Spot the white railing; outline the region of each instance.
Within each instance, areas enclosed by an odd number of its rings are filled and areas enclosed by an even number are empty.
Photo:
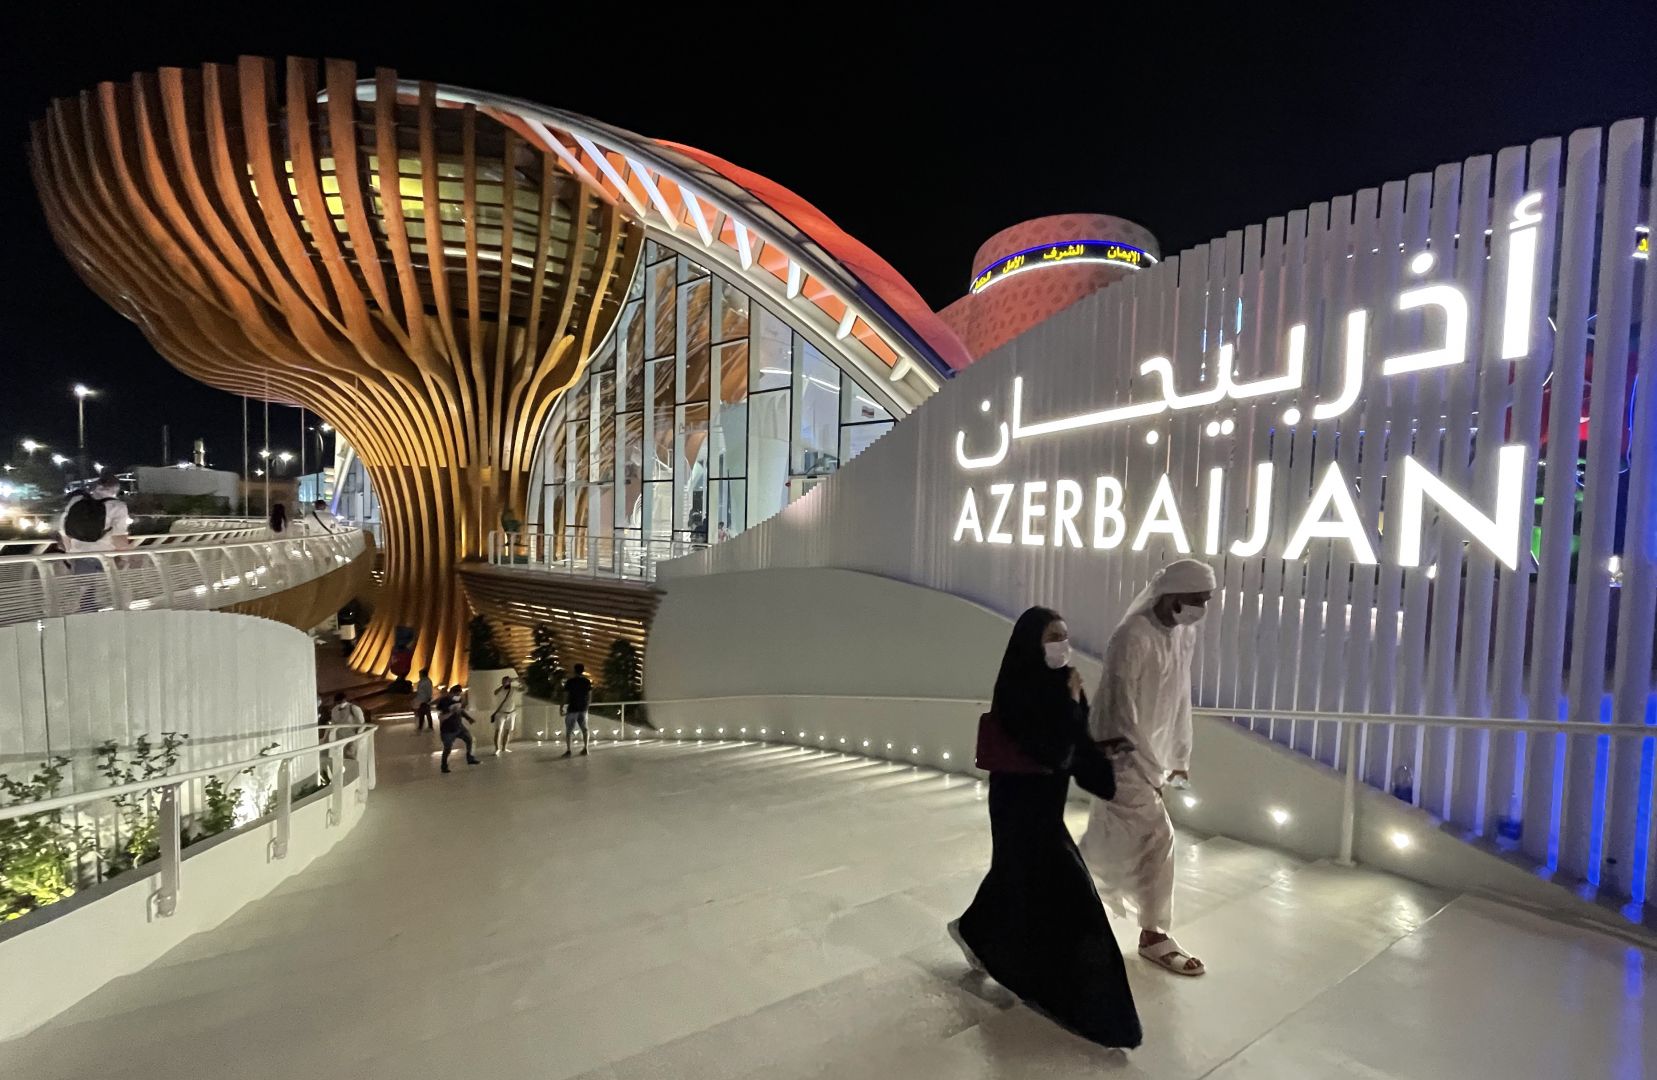
[[[317,744],[190,771],[0,807],[0,821],[47,816],[62,835],[59,839],[77,879],[65,897],[120,872],[143,873],[156,866],[160,881],[155,897],[155,914],[164,918],[176,912],[184,849],[189,842],[240,832],[267,822],[274,826],[269,853],[273,860],[287,857],[296,777],[314,776],[329,795],[328,826],[343,823],[347,757],[354,757],[362,771],[356,799],[362,803],[376,784],[373,725],[331,725]],[[187,837],[185,806],[207,807],[206,786],[211,780],[235,792],[238,778],[254,773],[256,782],[239,793],[229,829]],[[133,822],[146,834],[153,828],[153,853],[140,844],[130,866],[117,864],[111,855],[131,854]],[[121,836],[122,819],[127,821],[128,836]],[[270,788],[259,790],[268,774]],[[74,816],[70,824],[63,823],[66,813]],[[314,769],[306,769],[307,760],[314,761]]]
[[[361,530],[342,528],[333,534],[303,530],[278,538],[265,537],[217,543],[189,541],[190,534],[166,534],[156,542],[113,552],[0,556],[0,625],[98,610],[217,609],[297,586],[348,564],[366,549]]]
[[[1339,850],[1329,853],[1345,865],[1352,864],[1358,819],[1358,793],[1372,728],[1379,732],[1413,729],[1418,739],[1429,729],[1463,737],[1497,734],[1557,735],[1611,739],[1638,757],[1642,741],[1657,744],[1657,726],[1599,723],[1361,713],[1346,714],[1195,708],[1192,715],[1234,723],[1262,733],[1260,724],[1320,731],[1329,742],[1327,765],[1342,771],[1344,786]],[[770,705],[794,701],[961,707],[964,720],[973,720],[990,705],[986,699],[804,694],[755,694],[593,703],[589,725],[596,734],[603,725],[618,742],[651,739],[740,739],[745,741],[790,743],[878,758],[890,758],[957,771],[971,767],[976,724],[962,726],[963,744],[947,747],[888,745],[855,739],[849,744],[845,733],[825,731],[821,726],[795,730],[780,722],[691,726],[659,728],[634,720],[630,735],[627,711],[659,706]],[[1487,792],[1493,810],[1501,795],[1494,783],[1493,755],[1485,755],[1479,790]],[[1422,806],[1422,784],[1412,776],[1411,805]],[[600,710],[615,710],[615,720],[603,720]],[[1439,808],[1423,807],[1448,821],[1450,815],[1435,813]],[[549,725],[553,738],[561,726]]]
[[[205,517],[173,517],[162,515],[134,515],[133,521],[134,532],[128,537],[131,547],[169,546],[183,544],[215,544],[266,537],[269,533],[267,522],[263,518]],[[57,545],[56,518],[48,514],[36,517],[47,529],[34,537],[0,541],[0,556],[48,554]],[[307,520],[300,519],[290,523],[289,532],[293,535],[317,535],[328,531]],[[352,527],[341,524],[340,529]]]
[[[489,535],[488,560],[491,565],[526,567],[577,575],[654,581],[657,564],[707,549],[706,542],[671,539],[637,539],[619,536],[592,537],[580,532],[567,532],[561,536],[532,529],[522,531],[493,530]]]

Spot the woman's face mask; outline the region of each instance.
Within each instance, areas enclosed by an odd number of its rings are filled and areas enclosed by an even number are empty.
[[[1051,669],[1061,669],[1067,666],[1070,656],[1070,645],[1067,639],[1058,641],[1046,642],[1043,645],[1046,665]]]

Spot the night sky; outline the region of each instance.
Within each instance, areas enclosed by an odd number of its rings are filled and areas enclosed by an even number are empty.
[[[1080,17],[1067,8],[990,2],[948,4],[892,22],[904,5],[886,3],[864,18],[852,4],[775,4],[775,18],[755,17],[764,5],[534,4],[533,10],[605,14],[519,17],[517,4],[455,4],[435,22],[416,4],[216,4],[201,16],[178,4],[13,4],[0,31],[0,191],[6,211],[0,258],[0,460],[28,436],[73,453],[76,380],[103,392],[88,408],[89,454],[104,463],[160,463],[163,424],[170,424],[174,459],[203,436],[217,465],[240,467],[241,402],[178,374],[73,274],[48,235],[27,170],[27,129],[51,99],[141,70],[232,60],[239,54],[335,56],[424,78],[521,96],[650,135],[699,146],[796,190],[897,267],[936,308],[964,293],[977,245],[1005,225],[1049,213],[1111,212],[1150,227],[1167,254],[1309,203],[1512,144],[1657,111],[1657,3],[1493,4],[1367,5],[1372,11],[1338,14],[1346,5],[1310,4],[1265,26],[1218,23],[1195,4],[1159,25],[1136,23],[1123,4],[1086,4],[1108,14]],[[273,447],[298,450],[296,411],[272,408]]]

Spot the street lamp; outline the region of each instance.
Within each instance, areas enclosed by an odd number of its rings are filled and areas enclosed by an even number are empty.
[[[68,463],[70,459],[60,454],[54,454],[51,458],[53,465],[60,467]]]
[[[36,451],[45,448],[45,446],[30,438],[26,438],[21,441],[21,446],[27,453],[31,455]]]
[[[84,472],[86,460],[86,450],[84,404],[87,397],[94,396],[96,392],[84,385],[78,383],[73,386],[72,390],[77,402],[78,440],[79,464]]]

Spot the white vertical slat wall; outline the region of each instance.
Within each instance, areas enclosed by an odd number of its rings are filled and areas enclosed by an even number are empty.
[[[1082,648],[1100,652],[1132,593],[1180,546],[1164,531],[1133,544],[1164,476],[1193,554],[1210,559],[1222,583],[1204,632],[1194,688],[1203,706],[1397,714],[1399,723],[1372,725],[1360,749],[1364,780],[1386,790],[1410,775],[1408,798],[1474,834],[1517,846],[1549,872],[1640,902],[1654,883],[1653,742],[1420,730],[1408,717],[1436,713],[1657,725],[1652,664],[1657,578],[1657,281],[1635,253],[1636,227],[1657,219],[1657,201],[1641,186],[1654,152],[1648,122],[1635,120],[1479,156],[1291,213],[1183,253],[1072,306],[971,366],[867,452],[779,516],[701,554],[664,566],[662,577],[796,566],[843,566],[947,591],[1012,616],[1035,602],[1060,608]],[[1496,517],[1499,482],[1516,446],[1525,452],[1519,525],[1487,544],[1436,496],[1422,499],[1419,562],[1405,565],[1405,472],[1439,481],[1484,517]],[[1374,559],[1349,538],[1315,536],[1297,559],[1286,548],[1334,468]],[[1259,733],[1329,763],[1342,752],[1336,724],[1288,720],[1250,724]],[[1449,342],[1453,303],[1403,304],[1403,293],[1442,285],[1466,304],[1465,360],[1390,364]],[[1235,389],[1286,373],[1291,328],[1305,328],[1301,384],[1241,395]],[[1520,229],[1534,242],[1535,285],[1528,308],[1514,300]],[[1085,492],[1075,548],[1057,520],[1061,489]],[[1349,336],[1359,341],[1363,390],[1343,409]],[[1209,402],[1183,403],[1218,386],[1222,349],[1230,350],[1232,392]],[[954,538],[970,488],[986,535]],[[1161,411],[1102,422],[1087,415],[1161,399]],[[1269,523],[1264,551],[1233,554],[1260,519]],[[1489,543],[1517,541],[1517,566],[1510,570]],[[1219,553],[1210,553],[1209,507],[1220,507]],[[1144,363],[1158,356],[1172,362],[1171,386]],[[992,523],[1004,485],[1013,485],[1003,520]],[[1340,520],[1338,502],[1317,521]],[[1510,336],[1529,344],[1510,356]],[[1257,484],[1269,464],[1271,491]]]
[[[129,748],[141,734],[156,742],[168,731],[189,735],[177,771],[250,758],[272,742],[287,750],[315,744],[317,731],[315,653],[308,635],[273,621],[227,613],[184,611],[144,611],[89,614],[0,627],[0,774],[29,775],[47,756],[64,755],[75,760],[70,779],[79,788],[99,785],[92,761],[96,747],[107,739]]]

